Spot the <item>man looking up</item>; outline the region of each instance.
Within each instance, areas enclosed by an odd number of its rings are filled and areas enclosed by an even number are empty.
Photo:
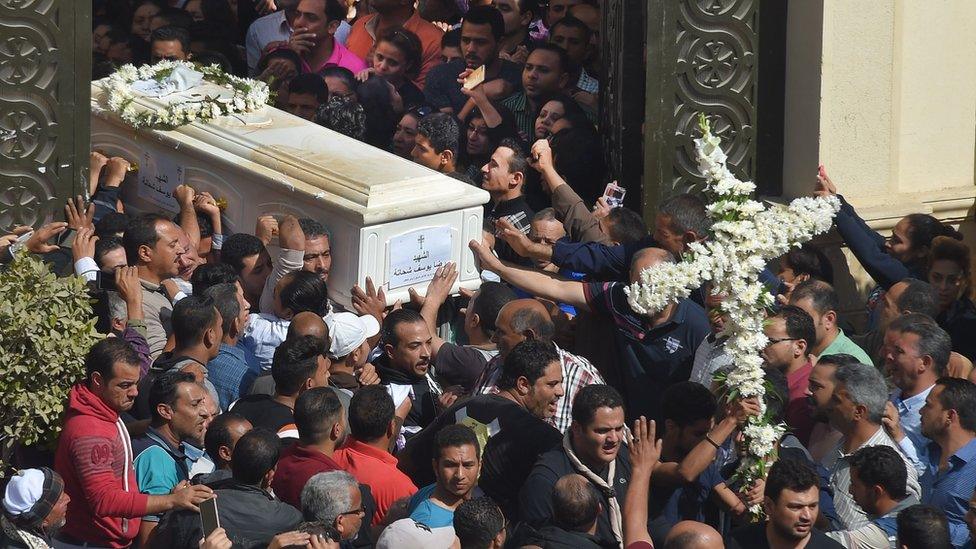
[[[811,347],[808,352],[816,356],[836,354],[848,354],[854,356],[863,364],[872,364],[870,357],[845,334],[838,324],[839,297],[833,287],[825,282],[813,279],[809,279],[796,286],[791,294],[789,303],[799,307],[807,312],[813,320],[816,328],[816,345]]]
[[[769,317],[764,325],[764,331],[769,341],[762,353],[765,364],[781,371],[786,376],[789,390],[789,401],[786,406],[786,420],[792,431],[805,446],[808,442],[813,425],[813,420],[807,394],[810,373],[814,367],[807,350],[816,343],[816,333],[812,318],[804,310],[791,304],[780,309],[776,314]]]
[[[131,441],[118,414],[131,410],[137,393],[140,360],[138,354],[124,341],[118,338],[106,338],[95,344],[85,358],[85,380],[71,388],[63,426],[55,457],[55,468],[65,481],[65,492],[69,497],[67,521],[56,538],[68,544],[108,547],[128,547],[138,535],[142,516],[177,509],[197,510],[197,504],[213,496],[211,489],[203,486],[186,486],[164,495],[140,494],[132,461]]]
[[[433,107],[443,112],[460,116],[468,97],[461,90],[460,75],[466,71],[485,66],[485,93],[492,99],[499,99],[510,94],[520,86],[521,68],[517,63],[499,58],[500,41],[503,36],[505,22],[500,11],[491,6],[472,6],[464,16],[461,27],[460,47],[462,58],[434,67],[428,76],[425,91],[426,100]]]
[[[727,548],[732,549],[774,548],[781,549],[839,549],[843,546],[812,527],[819,514],[819,487],[817,474],[805,463],[799,460],[783,459],[773,464],[767,477],[764,490],[764,508],[767,518],[766,522],[743,527],[732,531],[727,541]]]
[[[149,392],[149,402],[151,410],[151,421],[146,433],[132,441],[135,470],[140,492],[155,495],[167,495],[180,484],[189,480],[189,462],[183,442],[202,440],[205,430],[205,422],[211,417],[204,402],[206,391],[195,380],[193,374],[179,371],[169,371],[156,377]],[[161,518],[157,514],[143,517],[139,536],[141,544],[145,544]]]
[[[586,386],[605,383],[601,375],[589,361],[562,349],[552,341],[555,331],[555,326],[544,304],[534,299],[522,299],[509,302],[499,310],[494,338],[499,350],[499,355],[488,364],[476,385],[476,393],[496,393],[500,391],[499,381],[503,371],[503,361],[517,344],[528,339],[538,340],[553,345],[559,355],[563,378],[564,396],[557,404],[556,414],[548,421],[562,433],[569,429],[572,418],[572,406],[579,391]]]
[[[482,180],[480,186],[490,193],[490,202],[485,205],[484,226],[486,231],[494,233],[496,221],[504,218],[525,235],[528,231],[534,212],[526,200],[523,190],[529,168],[529,164],[521,146],[516,140],[507,138],[502,140],[482,169]],[[507,242],[499,239],[495,243],[495,248],[500,257],[508,261],[524,262],[511,248]]]
[[[918,503],[918,498],[910,495],[906,492],[907,475],[903,460],[898,451],[886,446],[870,446],[858,450],[851,458],[851,494],[856,503],[865,511],[871,523],[859,529],[827,532],[827,535],[848,548],[865,547],[890,547],[897,539],[897,527],[896,518],[903,509]]]
[[[339,66],[347,68],[355,73],[367,68],[363,55],[353,53],[335,39],[334,35],[347,15],[347,8],[338,0],[301,0],[298,4],[292,33],[287,45],[301,56],[303,73],[320,73],[328,66]]]
[[[565,89],[569,80],[569,61],[565,51],[557,45],[541,44],[529,54],[522,71],[522,91],[517,92],[503,100],[502,104],[513,113],[520,136],[524,141],[529,142],[534,133],[535,120],[542,105],[542,100]]]
[[[623,541],[621,508],[626,497],[631,467],[628,452],[624,445],[624,416],[623,399],[615,389],[606,385],[591,385],[581,389],[572,404],[573,422],[563,441],[562,445],[542,455],[523,485],[520,494],[520,517],[532,525],[540,526],[554,518],[553,499],[556,484],[567,475],[578,473],[602,496],[598,499],[601,509],[596,520],[595,537],[606,545],[620,545]]]
[[[482,457],[482,473],[478,484],[482,490],[499,504],[508,517],[518,517],[518,493],[539,455],[556,446],[561,438],[558,431],[545,422],[555,414],[558,401],[564,394],[559,357],[552,344],[529,339],[516,345],[506,357],[498,384],[499,393],[479,395],[457,403],[438,416],[434,422],[411,439],[399,454],[401,469],[423,486],[435,481],[431,470],[433,441],[442,428],[457,423],[469,426],[485,442]]]
[[[433,467],[436,479],[435,483],[420,489],[410,500],[407,511],[412,519],[433,528],[453,526],[454,512],[459,505],[473,496],[481,469],[481,448],[476,435],[472,429],[464,425],[454,424],[441,429],[435,439]]]
[[[147,331],[146,337],[151,356],[154,360],[162,353],[172,329],[171,323],[172,305],[161,289],[162,281],[179,275],[181,257],[186,251],[180,244],[180,229],[172,222],[159,214],[146,214],[129,221],[122,238],[128,264],[137,267],[143,291],[143,309]]]
[[[930,392],[921,411],[921,434],[930,439],[927,471],[923,478],[925,485],[922,502],[944,511],[949,524],[951,540],[954,547],[963,547],[970,539],[965,517],[969,506],[968,502],[976,490],[976,385],[966,380],[943,377]]]
[[[368,57],[377,37],[389,28],[401,26],[417,35],[420,39],[422,46],[422,58],[420,72],[413,82],[423,91],[428,72],[440,62],[440,41],[444,32],[438,27],[423,19],[414,7],[414,0],[371,0],[370,5],[374,12],[360,17],[354,23],[347,41],[347,46],[351,52],[363,59]]]
[[[888,446],[898,452],[898,446],[880,426],[888,396],[884,379],[874,367],[866,364],[847,364],[838,366],[834,375],[835,385],[827,410],[830,423],[843,435],[840,444],[821,462],[828,472],[838,518],[845,529],[852,530],[866,526],[870,522],[865,512],[852,497],[850,489],[850,456],[856,451],[864,447],[881,445]],[[907,491],[917,497],[922,496],[917,473],[909,460],[902,456],[908,470],[907,479]]]

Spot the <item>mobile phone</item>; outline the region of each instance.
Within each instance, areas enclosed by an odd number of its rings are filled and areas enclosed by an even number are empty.
[[[68,229],[58,235],[57,242],[59,247],[68,249],[72,248],[74,242],[76,237],[77,233],[74,229]]]
[[[216,498],[211,498],[200,503],[199,506],[204,540],[215,530],[220,527],[219,518],[216,503]]]
[[[626,189],[616,184],[616,180],[607,184],[603,197],[608,206],[612,209],[623,206],[624,198],[626,194]]]
[[[108,274],[98,271],[95,280],[97,289],[105,291],[117,291],[118,289],[116,283],[114,274]]]

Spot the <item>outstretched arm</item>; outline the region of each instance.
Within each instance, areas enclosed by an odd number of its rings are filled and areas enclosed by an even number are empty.
[[[552,274],[530,269],[515,266],[502,261],[492,254],[490,250],[479,241],[470,241],[469,246],[481,264],[481,268],[492,271],[508,282],[538,297],[549,299],[557,303],[565,303],[589,312],[590,308],[586,300],[583,283],[575,281],[562,279]]]

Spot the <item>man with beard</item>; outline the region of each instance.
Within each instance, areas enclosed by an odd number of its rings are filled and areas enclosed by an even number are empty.
[[[496,501],[510,520],[518,518],[518,493],[539,455],[558,445],[561,438],[559,431],[546,422],[555,415],[558,402],[564,393],[559,354],[552,343],[527,339],[517,345],[506,356],[497,386],[498,394],[483,394],[455,404],[443,413],[429,426],[412,438],[398,455],[400,462],[399,468],[421,485],[433,483],[432,458],[433,442],[440,430],[451,424],[465,424],[475,431],[484,450],[482,454],[482,473],[478,484],[486,495]]]
[[[773,464],[766,479],[764,507],[768,521],[733,530],[725,542],[729,549],[766,549],[774,547],[778,549],[840,549],[844,547],[812,527],[819,513],[819,494],[817,474],[805,463],[799,460],[783,459]]]
[[[436,435],[433,465],[437,482],[419,490],[410,500],[407,511],[412,519],[433,529],[453,526],[454,512],[460,504],[474,496],[481,468],[480,445],[476,435],[472,429],[464,425],[457,424],[447,426]]]
[[[382,334],[382,347],[384,352],[374,363],[382,385],[386,388],[393,400],[396,407],[400,407],[408,398],[411,402],[410,409],[403,423],[403,435],[408,438],[432,422],[437,414],[436,404],[441,391],[439,386],[429,373],[432,337],[427,324],[418,312],[407,309],[400,309],[389,313],[383,321]]]
[[[485,66],[484,86],[486,95],[491,99],[498,99],[506,96],[521,86],[521,69],[519,64],[498,57],[501,41],[504,35],[505,25],[502,15],[496,8],[489,6],[475,6],[470,9],[464,17],[461,28],[461,42],[460,47],[463,57],[435,67],[428,75],[425,96],[428,103],[441,112],[459,114],[468,100],[468,96],[462,93],[459,78],[462,73]]]
[[[631,469],[628,451],[623,444],[625,417],[622,396],[614,389],[606,385],[592,385],[581,388],[572,404],[572,425],[564,436],[562,445],[542,455],[524,484],[520,493],[520,518],[534,526],[542,526],[553,519],[553,496],[556,484],[564,476],[576,473],[583,476],[601,495],[600,504],[601,510],[597,519],[596,536],[603,544],[618,545],[623,542],[621,510],[626,496]]]
[[[808,448],[814,460],[818,462],[834,447],[841,437],[840,433],[829,424],[827,413],[836,382],[834,376],[836,371],[839,366],[859,363],[857,358],[851,355],[844,354],[822,355],[812,369],[808,377],[808,383],[807,396],[811,410],[811,416],[815,423],[811,431],[810,444]]]
[[[157,514],[178,508],[196,511],[198,503],[213,496],[212,490],[204,486],[184,486],[164,495],[151,495],[140,493],[136,482],[131,441],[119,415],[131,409],[136,398],[140,361],[139,355],[125,342],[118,338],[106,338],[94,345],[85,358],[86,380],[71,388],[64,423],[55,457],[55,468],[65,480],[65,491],[70,496],[68,519],[57,539],[67,546],[124,547],[130,545],[139,532],[141,517],[148,514]]]
[[[329,233],[321,223],[311,218],[300,218],[298,222],[304,237],[305,244],[302,270],[318,274],[323,281],[327,282],[331,269],[332,259]]]
[[[28,469],[19,471],[8,481],[3,500],[3,513],[0,519],[0,548],[19,548],[24,547],[39,548],[53,546],[53,533],[64,525],[70,497],[65,493],[63,480],[56,472],[46,467],[38,469]]]
[[[189,480],[189,464],[185,443],[189,441],[200,440],[204,437],[205,424],[211,415],[205,404],[206,390],[195,379],[193,374],[181,371],[168,371],[155,378],[149,391],[149,402],[151,417],[150,425],[145,434],[132,440],[136,477],[140,492],[153,495],[168,495],[175,487]],[[158,515],[148,515],[143,517],[139,536],[141,544],[145,544],[161,519]]]

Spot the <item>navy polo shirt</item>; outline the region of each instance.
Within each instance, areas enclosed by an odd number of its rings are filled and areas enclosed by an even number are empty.
[[[616,327],[616,341],[622,378],[625,382],[624,390],[629,418],[633,419],[641,415],[658,420],[661,416],[660,399],[663,390],[677,382],[688,380],[697,348],[711,330],[703,307],[688,299],[680,300],[671,317],[659,326],[648,327],[645,320],[631,309],[624,292],[625,284],[620,282],[596,282],[584,284],[584,291],[587,303],[593,312],[611,319]]]

